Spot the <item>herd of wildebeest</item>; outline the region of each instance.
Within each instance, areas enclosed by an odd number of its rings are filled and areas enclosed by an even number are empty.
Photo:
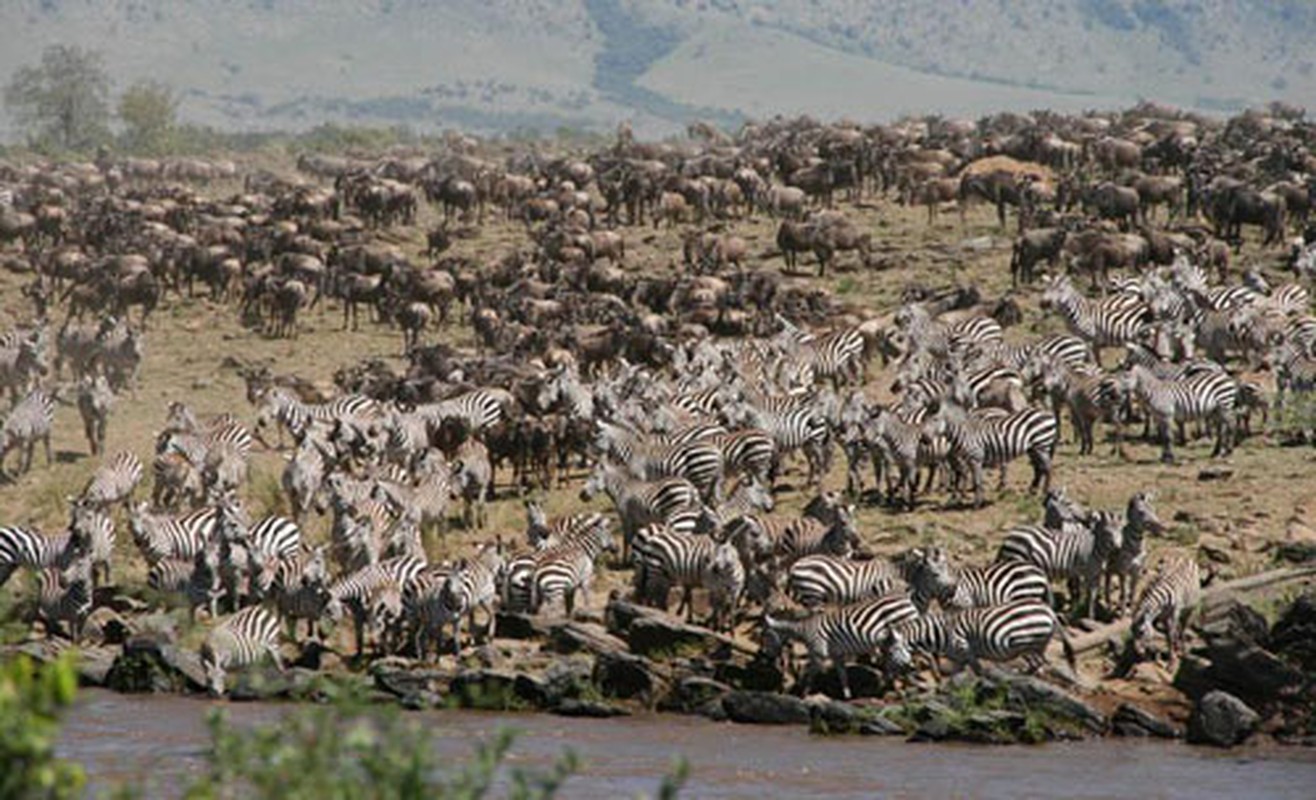
[[[1063,418],[1070,422],[1080,465],[1107,439],[1119,452],[1153,443],[1166,461],[1207,458],[1186,444],[1210,436],[1215,457],[1261,445],[1253,417],[1304,404],[1316,381],[1316,324],[1307,287],[1316,269],[1308,218],[1316,188],[1316,125],[1281,105],[1218,120],[1145,103],[1120,113],[1003,113],[973,121],[929,117],[871,126],[793,118],[747,124],[734,136],[697,122],[680,141],[639,142],[623,124],[612,143],[584,153],[450,136],[432,152],[363,157],[304,154],[284,174],[225,161],[102,156],[92,163],[0,162],[0,265],[13,275],[4,305],[19,318],[0,337],[0,391],[8,400],[0,437],[0,472],[22,492],[62,404],[77,405],[98,469],[71,505],[64,533],[0,526],[0,583],[21,569],[35,574],[28,608],[48,637],[85,638],[97,592],[128,559],[143,558],[150,601],[210,618],[201,656],[211,690],[223,693],[226,670],[285,654],[328,622],[352,619],[354,652],[431,660],[495,636],[499,614],[574,615],[597,599],[595,565],[606,563],[626,600],[666,608],[679,588],[679,613],[757,642],[764,657],[786,656],[802,641],[810,669],[867,653],[892,671],[1023,658],[1038,667],[1048,644],[1079,618],[1133,616],[1130,652],[1156,658],[1156,629],[1176,658],[1202,582],[1194,552],[1146,545],[1163,526],[1147,491],[1117,509],[1090,508],[1051,482]],[[313,312],[326,327],[395,326],[404,350],[340,366],[332,393],[287,365],[240,364],[250,406],[206,418],[179,401],[161,409],[158,437],[131,451],[105,453],[106,429],[124,392],[135,392],[159,308],[203,292],[257,336],[296,338]],[[855,523],[855,504],[987,503],[984,471],[1026,456],[1044,516],[1002,532],[993,563],[959,563],[939,547],[919,546],[878,558]],[[975,204],[995,207],[996,235],[1014,238],[1008,277],[940,288],[910,276],[899,299],[831,292],[826,273],[893,269],[873,219],[894,203],[927,207],[927,222],[957,241]],[[248,467],[253,447],[285,452],[279,514],[253,514]],[[490,530],[487,503],[526,503],[524,529]],[[563,489],[580,493],[579,510],[550,517],[533,497]],[[437,533],[466,531],[452,558],[432,561]],[[1033,296],[1055,334],[1023,332]],[[845,488],[825,488],[837,452],[845,457]],[[743,233],[766,215],[776,232],[770,243]],[[799,513],[773,511],[777,499],[797,494]],[[955,204],[961,228],[936,215]],[[125,527],[137,548],[115,545]]]

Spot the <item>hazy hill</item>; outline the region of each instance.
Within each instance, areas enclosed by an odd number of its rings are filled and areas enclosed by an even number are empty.
[[[550,130],[560,125],[605,127],[630,117],[644,133],[662,132],[693,114],[733,122],[737,115],[806,112],[870,119],[920,111],[972,114],[1003,107],[1098,107],[1150,97],[1192,107],[1227,109],[1278,97],[1300,103],[1316,95],[1315,57],[1305,45],[1316,28],[1316,4],[1298,0],[831,0],[140,0],[10,0],[0,5],[0,80],[35,59],[48,43],[65,42],[101,49],[120,88],[143,76],[168,81],[185,94],[184,117],[233,129],[298,128],[329,120],[504,130],[521,126]]]

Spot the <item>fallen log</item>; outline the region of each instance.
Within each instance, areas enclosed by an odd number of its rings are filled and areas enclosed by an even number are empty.
[[[1279,584],[1316,576],[1316,565],[1277,569],[1210,586],[1203,589],[1200,605],[1202,609],[1217,605],[1234,595],[1266,588]],[[1108,642],[1123,636],[1128,630],[1132,621],[1128,616],[1113,623],[1071,638],[1070,643],[1077,656],[1103,646]]]

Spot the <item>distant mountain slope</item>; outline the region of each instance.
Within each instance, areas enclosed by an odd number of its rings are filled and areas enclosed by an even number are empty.
[[[1187,106],[1225,109],[1275,98],[1301,103],[1316,96],[1316,55],[1305,45],[1316,30],[1316,5],[1300,0],[869,0],[126,0],[8,0],[0,5],[0,81],[55,41],[100,48],[119,87],[144,76],[164,80],[184,93],[183,115],[190,120],[236,129],[303,128],[327,120],[410,125],[419,128],[609,127],[625,117],[647,134],[669,131],[693,115],[733,125],[738,114],[813,113],[871,119],[921,111],[973,114],[996,108],[1105,106],[1151,97]]]

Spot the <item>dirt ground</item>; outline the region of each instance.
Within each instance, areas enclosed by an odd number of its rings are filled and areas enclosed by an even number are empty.
[[[1219,565],[1223,577],[1247,574],[1270,564],[1274,545],[1291,539],[1316,539],[1313,449],[1280,447],[1256,422],[1257,432],[1224,461],[1211,462],[1209,441],[1176,450],[1180,463],[1162,465],[1155,444],[1136,441],[1128,446],[1130,461],[1110,454],[1110,445],[1099,442],[1095,456],[1080,457],[1066,421],[1053,481],[1090,506],[1120,508],[1135,490],[1155,489],[1155,507],[1171,530],[1149,543],[1153,554],[1165,547],[1198,545]],[[275,340],[239,326],[236,306],[170,295],[151,319],[138,391],[118,399],[108,429],[108,452],[133,449],[148,465],[153,441],[170,402],[181,399],[201,414],[231,412],[254,423],[241,377],[224,363],[232,359],[261,363],[329,385],[334,369],[370,356],[401,362],[401,332],[377,324],[364,324],[359,332],[342,331],[342,308],[331,300],[303,316],[299,338]],[[857,310],[883,314],[896,309],[902,287],[915,282],[931,286],[975,283],[992,298],[1009,290],[1010,232],[999,230],[991,208],[971,208],[966,227],[953,212],[928,225],[925,211],[870,197],[857,206],[842,203],[843,210],[874,235],[876,268],[862,269],[848,253],[825,279],[814,278],[812,257],[803,260],[810,275],[786,277],[787,281],[823,284]],[[917,544],[939,543],[967,562],[990,561],[1006,527],[1040,518],[1040,498],[1025,491],[1031,470],[1022,462],[1013,465],[1008,490],[996,494],[992,474],[987,478],[989,505],[981,510],[949,508],[944,494],[928,494],[915,512],[893,511],[872,503],[857,508],[862,538],[875,552],[888,553]],[[54,441],[55,463],[48,468],[39,456],[32,473],[0,486],[0,523],[32,525],[52,533],[65,525],[68,497],[79,492],[97,462],[89,454],[75,407],[59,408]],[[428,543],[436,559],[455,553],[499,533],[518,542],[525,525],[521,499],[503,483],[484,531],[465,532],[455,518],[443,540]],[[679,230],[627,227],[627,269],[648,272],[676,267],[681,254]],[[266,450],[256,454],[246,498],[254,516],[286,508],[278,486],[284,455]],[[523,227],[491,219],[476,238],[458,240],[453,252],[487,259],[526,242]],[[760,217],[728,226],[749,241],[755,269],[780,271],[781,259],[771,255],[776,223]],[[29,276],[0,273],[0,330],[30,316],[30,308],[17,289]],[[124,523],[120,527],[114,579],[129,585],[142,583],[145,569]],[[1011,338],[1062,329],[1057,319],[1041,317],[1032,289],[1018,293],[1026,321],[1006,334]],[[416,227],[388,232],[420,261],[425,228],[437,215],[426,208]],[[578,472],[570,483],[545,497],[549,513],[580,509]],[[1261,265],[1277,276],[1279,251],[1262,252],[1251,242],[1235,262]],[[463,320],[426,338],[469,345],[472,331]],[[778,494],[778,511],[798,510],[808,498],[792,487]],[[838,452],[824,486],[842,490],[845,482],[844,457]],[[872,391],[880,394],[893,378],[875,361],[869,373]],[[327,535],[328,520],[315,518],[306,525],[312,542]],[[1205,481],[1198,475],[1205,466],[1227,468],[1228,478]],[[605,573],[595,603],[625,576]],[[2,590],[10,598],[27,589],[16,579]],[[802,464],[785,476],[785,484],[799,485]],[[232,193],[234,187],[212,187],[207,194]]]

